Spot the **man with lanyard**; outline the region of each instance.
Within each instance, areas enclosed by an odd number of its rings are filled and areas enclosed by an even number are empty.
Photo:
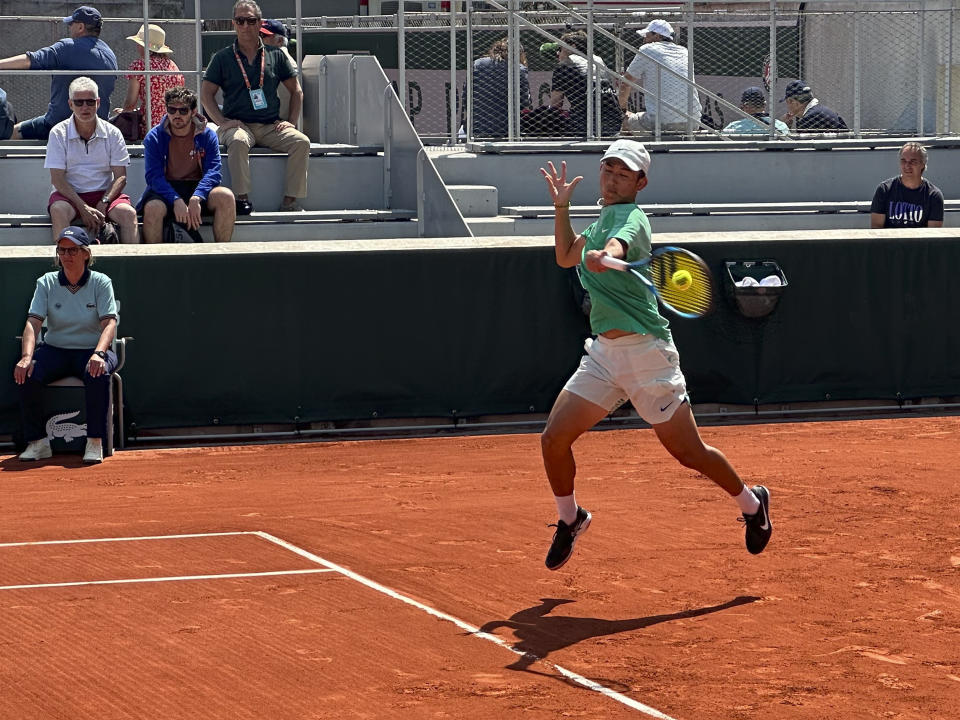
[[[248,196],[252,186],[249,165],[249,149],[254,146],[263,146],[288,154],[281,211],[299,211],[303,209],[296,200],[307,196],[307,172],[310,144],[309,139],[295,128],[294,123],[280,119],[277,87],[282,83],[291,94],[289,118],[294,121],[300,116],[303,94],[294,69],[279,48],[264,46],[260,40],[261,10],[254,0],[238,0],[233,7],[233,21],[237,39],[232,45],[217,52],[206,69],[201,91],[201,100],[207,117],[218,126],[217,133],[220,143],[226,147],[238,215],[249,214],[253,208]],[[223,90],[223,109],[216,104],[216,93]]]

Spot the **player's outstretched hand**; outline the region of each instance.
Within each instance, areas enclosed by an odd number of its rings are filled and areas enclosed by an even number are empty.
[[[573,178],[568,184],[566,178],[567,170],[565,160],[561,164],[561,169],[559,175],[552,161],[548,162],[549,170],[540,167],[540,171],[546,180],[553,202],[554,206],[562,206],[569,205],[575,188],[584,177],[580,176]]]

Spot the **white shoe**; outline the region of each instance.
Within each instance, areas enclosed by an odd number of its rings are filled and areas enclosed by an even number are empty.
[[[98,438],[87,438],[85,450],[83,457],[83,462],[93,464],[103,462],[103,456],[102,439]]]
[[[48,438],[43,438],[29,442],[28,446],[19,456],[20,461],[34,461],[42,459],[46,459],[52,457],[52,449]]]

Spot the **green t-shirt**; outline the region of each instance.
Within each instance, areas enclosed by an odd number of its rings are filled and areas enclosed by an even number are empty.
[[[204,79],[220,87],[223,93],[222,113],[226,118],[255,123],[275,123],[279,118],[280,102],[277,90],[279,84],[297,74],[279,48],[261,45],[252,63],[248,63],[246,56],[237,49],[236,42],[222,49],[214,55],[205,72]],[[261,66],[261,56],[263,52],[263,90],[267,106],[259,110],[254,109],[250,94],[237,61],[238,55],[252,90],[260,88]]]
[[[603,250],[610,238],[618,238],[628,245],[626,259],[630,263],[649,257],[651,250],[651,228],[645,213],[632,202],[603,207],[598,219],[581,233],[586,240],[579,269],[581,283],[590,294],[591,302],[590,324],[593,332],[597,334],[615,329],[652,335],[665,340],[671,339],[668,321],[659,314],[656,297],[636,278],[629,273],[614,271],[595,273],[587,270],[584,260],[587,250]]]

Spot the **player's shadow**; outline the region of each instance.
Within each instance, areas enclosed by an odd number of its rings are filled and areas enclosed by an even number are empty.
[[[521,654],[507,669],[537,672],[529,668],[536,661],[546,659],[551,653],[574,645],[587,639],[643,629],[660,623],[701,616],[755,602],[761,598],[754,596],[739,596],[725,603],[672,613],[618,620],[561,616],[550,616],[551,611],[559,605],[575,602],[569,599],[543,598],[538,605],[518,611],[506,620],[495,620],[487,622],[480,628],[481,632],[491,633],[497,629],[505,627],[513,630],[516,641],[512,647]]]

